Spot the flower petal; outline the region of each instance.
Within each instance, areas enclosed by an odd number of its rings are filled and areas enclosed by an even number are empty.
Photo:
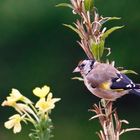
[[[4,125],[7,129],[9,129],[13,128],[13,132],[16,133],[20,132],[21,130],[21,126],[20,122],[22,121],[24,117],[19,115],[20,114],[16,114],[12,116],[9,118],[9,121],[5,122]]]
[[[52,99],[53,95],[51,92],[50,92],[47,97],[47,101],[50,101]]]
[[[21,130],[21,126],[20,122],[18,123],[16,123],[13,130],[14,133],[19,133]]]
[[[34,114],[33,110],[26,104],[21,103],[17,103],[15,106],[15,108],[19,113],[24,114],[20,112],[27,112],[31,114]]]
[[[49,93],[50,89],[50,87],[45,85],[46,86],[42,87],[42,91],[45,93]]]
[[[48,93],[49,93],[50,89],[50,88],[51,87],[45,86],[41,88],[38,87],[33,90],[34,95],[36,95],[36,96],[41,98],[45,98]]]
[[[5,128],[10,129],[14,126],[13,120],[10,120],[4,123]]]
[[[17,99],[19,99],[23,97],[23,96],[18,90],[13,88],[11,93],[10,94],[11,97]]]
[[[54,98],[53,97],[52,102],[55,103],[61,100],[61,98]]]

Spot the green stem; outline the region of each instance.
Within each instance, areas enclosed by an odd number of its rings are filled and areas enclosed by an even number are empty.
[[[30,105],[30,106],[33,110],[32,116],[33,115],[37,122],[39,122],[39,119],[37,115],[38,113],[35,107],[31,104]]]
[[[34,104],[29,104],[36,114],[38,114],[37,110],[36,109],[33,105]]]
[[[47,119],[47,120],[44,118],[40,119],[40,120],[38,123],[37,121],[35,125],[34,123],[35,130],[32,134],[32,139],[34,139],[37,140],[35,139],[40,140],[49,140],[51,137],[51,131],[52,123],[50,119]]]
[[[36,122],[30,115],[30,114],[25,111],[23,111],[28,118],[29,118],[30,122],[34,125]]]

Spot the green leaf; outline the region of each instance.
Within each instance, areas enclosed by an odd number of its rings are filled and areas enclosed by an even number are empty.
[[[105,22],[113,20],[118,20],[122,18],[119,17],[105,17],[100,20],[100,24],[102,24],[102,26]]]
[[[118,20],[122,18],[120,17],[110,17],[109,16],[108,21],[113,20]]]
[[[104,50],[104,42],[105,44],[104,40],[101,40],[97,45],[94,41],[91,45],[91,51],[93,55],[97,61],[101,61],[100,60],[103,54]]]
[[[132,70],[121,70],[120,72],[124,74],[134,74],[138,75],[139,74]]]
[[[67,3],[61,3],[55,6],[58,7],[68,7],[73,9],[72,5]]]
[[[93,9],[94,7],[94,0],[84,0],[84,6],[86,11],[89,11]]]
[[[71,25],[65,24],[63,24],[64,26],[69,28],[75,32],[82,38],[82,36],[78,29]]]
[[[99,44],[99,57],[101,58],[103,54],[104,50],[104,44],[105,44],[104,40],[101,40]]]
[[[84,81],[84,79],[80,77],[73,77],[72,80],[75,80]]]
[[[102,39],[105,40],[110,34],[116,30],[123,28],[125,26],[115,26],[117,27],[113,27],[105,32],[102,36]]]
[[[100,61],[99,53],[99,49],[97,44],[92,44],[91,49],[91,51],[95,59],[96,60]]]

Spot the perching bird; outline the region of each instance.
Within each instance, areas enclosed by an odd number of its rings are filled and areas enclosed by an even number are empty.
[[[129,79],[126,75],[117,70],[113,65],[105,63],[101,63],[93,60],[82,60],[84,61],[80,61],[78,65],[73,72],[80,72],[84,80],[84,82],[89,91],[93,94],[100,98],[104,98],[104,99],[113,101],[122,96],[129,93],[135,93],[140,95],[140,85],[138,84],[133,83],[133,81]]]

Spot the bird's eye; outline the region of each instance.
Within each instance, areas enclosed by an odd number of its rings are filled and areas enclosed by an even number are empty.
[[[84,67],[85,65],[86,64],[81,64],[81,67]]]

